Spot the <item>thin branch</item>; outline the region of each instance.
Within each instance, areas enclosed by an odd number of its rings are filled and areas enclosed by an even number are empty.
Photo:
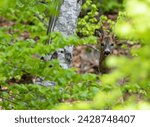
[[[96,48],[89,44],[86,44],[86,47],[87,45],[90,49],[91,48],[100,53],[100,51]]]
[[[54,31],[54,26],[55,28],[57,17],[55,16],[50,16],[49,19],[49,21],[47,29],[47,35],[52,32]],[[48,41],[48,44],[50,44],[52,40],[51,41],[51,36]]]
[[[49,21],[47,31],[47,35],[55,30],[54,29],[54,28],[56,24],[56,22],[58,18],[58,16],[54,15],[49,17]],[[60,3],[57,3],[55,0],[56,4],[55,9],[58,11],[60,11],[61,5],[63,4],[64,0],[60,1]],[[48,41],[49,46],[51,42],[52,41],[51,36]]]
[[[47,22],[36,13],[33,15],[38,18],[47,28],[48,26]]]

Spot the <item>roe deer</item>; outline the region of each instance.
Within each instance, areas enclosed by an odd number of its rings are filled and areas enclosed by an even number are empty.
[[[106,68],[105,62],[105,58],[106,60],[107,56],[113,53],[113,50],[115,46],[115,40],[114,35],[105,31],[101,28],[100,31],[95,31],[99,38],[98,41],[98,45],[100,45],[100,51],[99,64],[99,68],[98,66],[99,73],[104,74],[104,73],[108,73],[110,69],[107,67]]]

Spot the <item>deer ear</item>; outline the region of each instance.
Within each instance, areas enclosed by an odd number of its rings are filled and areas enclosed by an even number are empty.
[[[117,40],[117,36],[114,34],[112,34],[112,36],[113,40]]]
[[[103,36],[103,35],[97,28],[95,31],[95,35],[99,37],[100,38],[104,37]]]
[[[112,34],[112,38],[115,43],[118,44],[118,40],[119,41],[117,36],[114,34]]]
[[[122,42],[121,44],[117,36],[113,34],[112,37],[113,40],[117,46],[121,46],[122,44]]]
[[[100,32],[102,35],[103,37],[104,33],[104,30],[102,24],[100,27]]]

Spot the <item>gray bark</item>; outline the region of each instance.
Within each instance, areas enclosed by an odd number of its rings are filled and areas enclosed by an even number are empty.
[[[71,35],[75,34],[78,17],[81,9],[81,3],[79,2],[80,3],[76,2],[79,0],[64,0],[64,1],[60,9],[60,14],[57,20],[56,21],[54,28],[54,31],[56,31],[60,32],[66,37],[70,35]],[[57,50],[54,54],[50,55],[48,55],[44,58],[47,60],[50,60],[54,58],[57,58],[59,60],[61,68],[68,69],[70,66],[72,57],[73,47],[74,46],[66,46],[65,48]],[[51,86],[56,84],[49,81],[42,81],[44,82],[36,82],[36,84],[39,83],[38,84],[46,86]]]
[[[57,22],[56,20],[56,24],[54,28],[54,31],[56,31],[60,32],[66,37],[70,35],[73,35],[75,33],[76,29],[77,21],[80,11],[80,7],[82,6],[78,3],[77,4],[77,0],[64,0],[64,2],[61,7],[60,10],[60,17],[59,15]],[[72,56],[73,46],[68,46],[63,49],[60,49],[54,54],[58,57],[57,58],[60,62],[61,67],[65,69],[69,68],[70,66]],[[53,59],[52,58],[51,54],[49,57],[48,55],[49,59]],[[54,57],[56,58],[55,55]]]

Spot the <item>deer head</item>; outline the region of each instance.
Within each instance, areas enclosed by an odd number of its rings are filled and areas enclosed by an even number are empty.
[[[100,47],[100,51],[99,66],[99,72],[102,73],[106,73],[110,70],[106,67],[105,63],[105,59],[108,55],[112,54],[113,50],[115,47],[115,40],[116,40],[114,35],[109,32],[103,30],[102,26],[100,29],[101,30],[96,30],[95,32],[97,33],[95,33],[98,37],[98,44]]]
[[[105,55],[106,56],[111,54],[112,53],[115,46],[115,39],[114,35],[103,30],[102,26],[101,28],[98,32],[98,30],[95,31],[97,36],[98,36],[98,42],[100,46],[100,49],[101,53]]]

